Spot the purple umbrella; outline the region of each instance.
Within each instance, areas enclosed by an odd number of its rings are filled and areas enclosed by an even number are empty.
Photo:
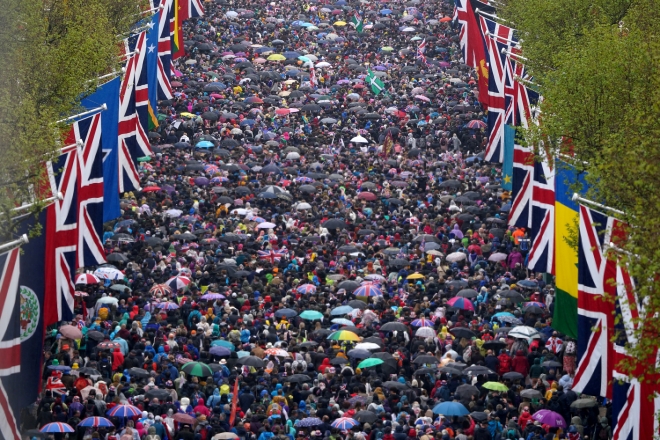
[[[176,191],[174,187],[170,185],[162,185],[161,188],[161,190],[166,192],[169,194],[170,194]]]
[[[532,419],[553,427],[565,428],[567,426],[565,421],[563,417],[559,414],[550,410],[543,409],[538,411],[532,415]]]
[[[225,299],[225,296],[219,293],[213,293],[211,292],[201,296],[201,299],[208,300],[214,300]]]
[[[439,66],[444,67],[450,67],[451,65],[450,63],[445,61],[441,61],[440,63],[439,61]]]
[[[204,177],[198,177],[194,179],[194,183],[199,186],[205,186],[209,184],[209,179]]]
[[[227,356],[231,355],[231,350],[225,347],[219,346],[214,346],[210,348],[209,353],[213,355],[220,356]]]

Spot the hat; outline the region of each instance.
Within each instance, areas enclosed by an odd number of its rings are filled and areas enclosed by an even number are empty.
[[[218,362],[222,365],[226,365],[227,363],[228,362],[224,359],[223,359]]]
[[[72,366],[72,369],[78,369],[79,367],[78,363],[74,363]]]

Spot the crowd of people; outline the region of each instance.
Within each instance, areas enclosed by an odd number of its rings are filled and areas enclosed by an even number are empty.
[[[159,103],[159,127],[150,133],[154,155],[139,162],[143,189],[122,195],[122,218],[107,226],[104,238],[109,263],[77,275],[76,317],[46,334],[43,396],[21,419],[30,434],[54,421],[68,424],[73,432],[49,434],[56,438],[117,440],[306,439],[404,440],[611,439],[607,402],[572,392],[577,343],[552,329],[553,279],[526,270],[527,231],[506,227],[511,195],[501,188],[501,169],[482,160],[486,139],[484,117],[477,99],[476,73],[463,63],[458,28],[451,20],[454,4],[443,0],[411,1],[270,2],[259,0],[205,2],[206,14],[184,24],[186,56],[175,61],[172,84],[175,98]],[[382,92],[365,81],[368,74],[385,84]],[[355,11],[364,23],[352,27]]]

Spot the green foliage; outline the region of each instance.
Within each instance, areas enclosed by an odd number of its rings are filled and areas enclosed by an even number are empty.
[[[47,186],[47,179],[44,173],[44,161],[63,145],[69,126],[55,122],[77,112],[81,98],[92,92],[96,77],[119,69],[119,35],[127,32],[132,24],[139,19],[140,2],[134,0],[3,0],[0,22],[0,121],[0,215],[3,226],[0,230],[0,243],[12,238],[16,228],[12,207],[32,202],[35,189]],[[31,211],[36,212],[44,207],[38,205]]]
[[[551,139],[558,150],[570,139],[574,153],[580,161],[584,161],[591,189],[589,197],[626,212],[618,218],[629,223],[629,239],[624,243],[614,243],[620,250],[610,255],[626,264],[637,283],[637,293],[646,305],[637,330],[637,345],[629,350],[637,360],[624,366],[628,372],[635,371],[637,376],[652,377],[656,366],[655,360],[649,362],[649,354],[657,351],[660,332],[660,321],[654,315],[660,308],[660,295],[656,286],[660,269],[660,134],[660,80],[657,74],[660,70],[660,13],[653,1],[605,0],[508,0],[501,14],[514,23],[523,42],[523,54],[528,60],[527,65],[544,98],[541,104],[540,127],[534,127],[527,134],[535,145],[541,139]]]

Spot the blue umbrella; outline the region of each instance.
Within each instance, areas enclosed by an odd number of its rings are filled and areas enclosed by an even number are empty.
[[[354,323],[351,321],[347,319],[343,318],[333,318],[331,322],[342,325],[350,326],[354,326]]]
[[[455,416],[464,416],[470,414],[466,407],[462,404],[458,402],[441,402],[432,409],[435,414],[441,414],[448,417]]]
[[[229,348],[221,346],[213,346],[209,349],[209,353],[213,355],[220,356],[229,356],[231,355],[231,351]]]
[[[40,430],[40,432],[49,433],[72,433],[76,431],[69,425],[65,423],[58,422],[54,422],[44,425]]]
[[[278,318],[286,317],[288,319],[292,318],[298,315],[296,311],[292,309],[284,308],[285,309],[280,309],[275,312],[275,317]]]
[[[380,10],[380,12],[382,15],[387,15],[392,13],[392,10],[390,9],[384,9]]]
[[[208,141],[201,141],[196,144],[196,148],[214,148],[214,144],[212,142]]]
[[[237,356],[239,359],[243,357],[250,356],[250,353],[246,351],[242,351],[242,350],[237,352]]]
[[[102,417],[88,417],[82,421],[78,426],[87,427],[114,427],[111,421],[106,418]]]
[[[295,425],[297,427],[308,427],[317,426],[323,424],[322,420],[316,417],[306,417],[296,422]]]
[[[341,417],[332,422],[331,426],[338,429],[343,430],[349,430],[360,423],[351,418],[343,417]]]
[[[143,412],[138,408],[134,406],[130,405],[118,405],[113,408],[107,412],[107,415],[114,417],[128,417],[141,416]]]
[[[344,315],[349,313],[353,311],[353,307],[346,305],[342,306],[340,306],[335,308],[331,310],[331,315],[336,316]]]

